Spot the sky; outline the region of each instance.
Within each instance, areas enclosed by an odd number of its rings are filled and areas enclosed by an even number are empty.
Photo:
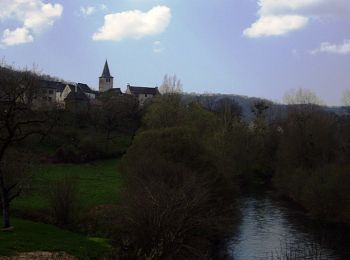
[[[350,87],[350,0],[192,0],[188,1],[170,0],[0,0],[0,56],[5,63],[20,68],[26,67],[71,81],[87,83],[94,89],[98,89],[98,78],[102,72],[104,63],[107,58],[110,70],[115,79],[115,87],[126,88],[126,84],[154,87],[160,85],[165,74],[176,75],[182,81],[184,92],[235,94],[266,98],[276,101],[282,101],[285,94],[292,89],[304,88],[312,90],[329,105],[340,105],[342,93]]]

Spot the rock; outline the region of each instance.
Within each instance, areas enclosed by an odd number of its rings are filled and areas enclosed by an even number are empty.
[[[53,252],[35,251],[37,252],[32,252],[20,253],[14,256],[0,256],[0,260],[34,260],[38,259],[43,260],[76,260],[76,258],[64,252]]]
[[[6,232],[10,232],[14,231],[14,227],[12,226],[11,226],[7,228],[2,228],[1,231]]]

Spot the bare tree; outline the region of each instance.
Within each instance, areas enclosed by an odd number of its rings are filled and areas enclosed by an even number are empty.
[[[179,94],[183,92],[181,80],[178,79],[176,75],[171,76],[165,75],[163,81],[163,82],[159,89],[161,94]]]
[[[291,90],[285,94],[284,98],[284,102],[287,104],[292,105],[324,105],[324,103],[313,91],[306,89],[305,89],[300,88],[296,90],[295,89]]]
[[[37,89],[37,85],[38,76],[32,72],[28,71],[17,72],[4,67],[0,67],[0,192],[3,216],[3,227],[6,229],[10,227],[10,202],[19,195],[21,191],[21,180],[24,178],[13,178],[15,174],[21,176],[17,171],[23,171],[17,167],[15,171],[8,166],[13,164],[8,160],[15,160],[9,156],[10,151],[19,146],[19,144],[29,137],[35,134],[41,134],[45,131],[43,126],[46,121],[44,113],[32,109],[32,102],[38,93]]]
[[[350,89],[348,89],[344,91],[343,93],[342,100],[341,98],[342,105],[346,106],[350,106]]]

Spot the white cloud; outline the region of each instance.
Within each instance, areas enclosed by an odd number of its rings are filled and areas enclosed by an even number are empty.
[[[119,41],[127,38],[138,39],[147,36],[152,35],[156,35],[162,33],[168,26],[170,22],[171,18],[171,11],[169,7],[163,6],[157,6],[146,12],[144,12],[137,10],[128,11],[119,13],[109,14],[105,16],[104,24],[93,36],[93,40],[106,40]]]
[[[89,6],[85,7],[81,7],[80,9],[81,13],[85,16],[88,16],[92,14],[96,11],[96,7],[92,6]]]
[[[42,31],[47,28],[51,27],[56,20],[61,17],[63,10],[63,6],[59,4],[45,3],[41,0],[1,0],[0,7],[0,21],[13,20],[22,23],[22,27],[12,30],[10,28],[6,29],[3,33],[3,37],[1,42],[6,45],[14,45],[10,43],[18,44],[23,43],[31,42],[35,39],[33,35]]]
[[[102,4],[101,3],[100,8],[102,11],[105,11],[109,8],[104,4]]]
[[[155,41],[153,44],[153,52],[156,53],[162,53],[165,49],[160,41]]]
[[[325,16],[340,17],[338,16],[350,15],[350,7],[349,0],[258,0],[258,4],[259,8],[258,13],[258,19],[248,28],[244,30],[243,35],[247,37],[254,38],[266,36],[277,36],[284,35],[290,32],[303,28],[309,23],[312,18],[319,18]]]
[[[243,32],[244,35],[251,38],[255,38],[265,36],[276,36],[283,35],[291,31],[299,29],[305,26],[308,22],[308,18],[302,16],[294,15],[286,15],[284,16],[264,16],[262,17]]]
[[[6,29],[3,33],[2,43],[8,46],[21,44],[26,43],[33,42],[34,38],[33,37],[30,33],[28,29],[24,27],[20,28],[18,28],[12,31],[11,31],[8,29]]]
[[[83,16],[89,16],[95,13],[100,10],[101,11],[105,11],[109,8],[104,4],[100,4],[100,5],[93,6],[89,6],[83,7],[85,6],[80,7],[80,11]]]
[[[332,44],[328,42],[325,42],[321,43],[320,47],[312,51],[311,50],[311,54],[326,53],[337,54],[341,55],[345,55],[350,54],[350,39],[348,40],[343,40],[345,41],[341,44]]]

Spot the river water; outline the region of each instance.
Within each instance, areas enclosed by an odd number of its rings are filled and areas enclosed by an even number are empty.
[[[228,253],[231,259],[239,260],[260,259],[289,259],[285,256],[295,256],[291,259],[313,259],[317,260],[350,259],[350,236],[349,231],[342,228],[325,226],[311,221],[299,208],[291,208],[290,203],[276,199],[272,191],[267,191],[256,194],[252,194],[244,195],[241,199],[241,208],[242,216],[241,223],[236,234],[229,246]]]

